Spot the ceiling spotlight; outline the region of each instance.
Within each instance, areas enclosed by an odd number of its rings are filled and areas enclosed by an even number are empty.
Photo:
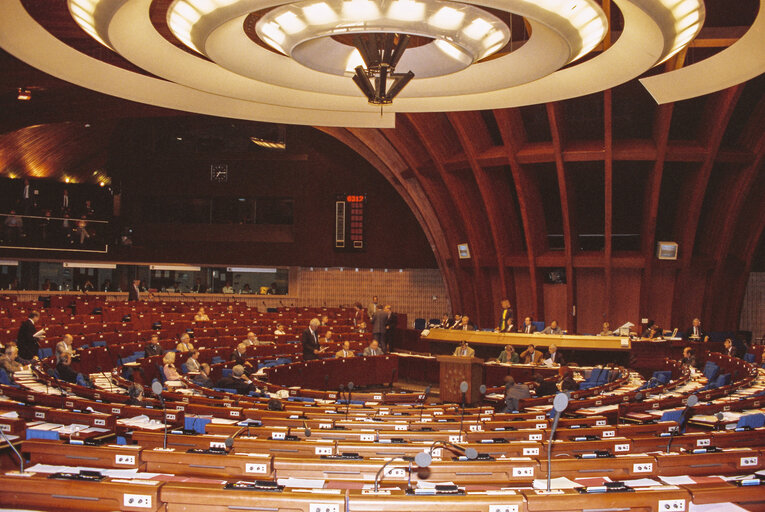
[[[395,73],[395,69],[408,45],[410,38],[409,34],[375,33],[370,34],[361,34],[354,36],[354,44],[358,50],[366,67],[360,65],[355,68],[355,73],[352,79],[366,97],[370,104],[381,105],[391,104],[393,100],[415,75],[411,70],[406,73]],[[392,82],[389,88],[388,81]]]
[[[31,90],[23,88],[18,88],[18,91],[17,100],[22,101],[27,101],[31,100],[32,95]]]

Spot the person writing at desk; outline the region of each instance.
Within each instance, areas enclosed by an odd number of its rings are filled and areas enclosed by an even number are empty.
[[[475,351],[473,348],[469,347],[467,341],[463,340],[460,344],[455,350],[453,354],[455,356],[466,357],[470,358],[475,356]]]
[[[520,359],[518,353],[515,351],[513,346],[508,344],[504,349],[499,355],[497,361],[501,363],[510,363],[515,364],[519,363]]]
[[[308,328],[301,334],[301,341],[304,361],[318,359],[318,355],[322,353],[325,349],[320,346],[318,336],[317,330],[320,325],[320,322],[318,318],[314,318],[310,320]]]
[[[561,353],[557,350],[557,346],[555,344],[551,344],[548,349],[548,351],[544,358],[545,362],[549,360],[552,364],[557,365],[565,365],[566,363]]]
[[[557,320],[553,320],[550,325],[545,328],[541,333],[547,335],[563,335],[563,330],[559,326]]]
[[[649,339],[659,339],[662,335],[662,330],[653,320],[649,320],[648,324],[642,334],[642,338]]]
[[[541,351],[536,351],[534,344],[529,344],[526,350],[520,354],[520,360],[525,364],[538,364],[542,361],[543,355]]]

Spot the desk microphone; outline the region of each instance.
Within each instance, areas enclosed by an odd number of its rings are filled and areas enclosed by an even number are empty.
[[[694,394],[689,396],[686,401],[686,405],[680,416],[677,427],[671,431],[669,440],[666,449],[666,453],[670,452],[671,445],[673,440],[675,436],[679,434],[687,420],[686,416],[690,408],[694,407],[698,402],[698,396]]]
[[[722,422],[724,418],[724,414],[721,412],[717,412],[715,415],[716,421],[715,428],[716,432],[721,430],[721,422]]]
[[[248,427],[242,427],[239,429],[233,434],[228,437],[224,440],[224,444],[226,448],[226,451],[229,452],[232,448],[234,443],[234,439],[241,434],[244,430],[248,429]]]
[[[167,448],[167,419],[165,402],[162,394],[163,390],[163,386],[160,382],[155,380],[152,384],[151,388],[153,393],[156,395],[159,400],[162,407],[163,415],[164,434],[163,439],[163,449],[166,450]]]
[[[485,384],[482,384],[479,388],[479,392],[482,398],[481,397],[481,401],[483,401],[485,397],[487,390],[487,388]]]
[[[553,403],[553,407],[555,414],[548,442],[547,457],[547,492],[551,492],[551,456],[553,439],[557,428],[561,413],[568,407],[569,399],[568,395],[565,393],[558,393],[554,398]]]
[[[431,387],[429,384],[425,389],[423,394],[422,397],[420,407],[420,416],[419,421],[422,422],[422,418],[424,410],[424,406],[427,400],[428,395],[431,391]]]
[[[379,484],[380,478],[385,467],[392,462],[396,460],[401,460],[409,463],[408,475],[408,485],[411,489],[411,465],[412,461],[402,457],[397,456],[389,459],[380,467],[376,474],[374,482],[374,492],[377,493],[379,489]],[[418,453],[414,458],[414,462],[418,467],[425,468],[431,464],[432,458],[430,454],[424,451]]]
[[[346,411],[346,415],[345,417],[346,421],[348,420],[349,410],[351,398],[352,391],[354,388],[354,384],[352,381],[348,383],[347,388],[347,394]]]
[[[304,436],[307,438],[311,436],[311,431],[309,427],[307,425],[306,421],[304,421],[302,422],[304,429]]]
[[[97,366],[96,369],[104,378],[108,380],[109,384],[109,389],[113,394],[113,382],[109,376],[107,379],[107,377],[103,370],[101,366]]]
[[[459,388],[462,396],[461,405],[461,413],[459,431],[460,438],[461,440],[463,425],[465,404],[466,400],[466,393],[470,387],[466,381],[461,381]]]
[[[461,453],[463,453],[468,460],[474,460],[478,457],[478,453],[476,449],[471,447],[466,448],[454,443],[439,440],[432,443],[428,450],[427,454],[432,457],[432,453],[434,449],[438,446],[440,446],[453,449]]]
[[[17,456],[19,458],[20,466],[20,474],[24,474],[24,462],[23,458],[15,446],[11,442],[7,437],[3,430],[0,428],[0,435],[5,441]]]

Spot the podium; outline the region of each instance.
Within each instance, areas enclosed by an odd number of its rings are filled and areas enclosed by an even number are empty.
[[[469,388],[466,394],[466,403],[475,403],[479,401],[480,395],[480,387],[483,382],[484,378],[483,360],[475,357],[466,357],[446,355],[436,356],[440,367],[440,378],[439,382],[440,390],[440,397],[443,402],[451,402],[460,403],[462,399],[462,394],[460,391],[460,383],[464,381],[468,383]]]

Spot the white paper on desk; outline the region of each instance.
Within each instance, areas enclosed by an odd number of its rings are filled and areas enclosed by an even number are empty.
[[[698,505],[691,502],[689,506],[689,512],[746,512],[747,510],[733,503],[717,503]]]
[[[215,417],[211,419],[211,423],[214,424],[219,424],[232,425],[237,423],[237,420],[233,420],[224,418],[215,418]]]
[[[45,336],[45,329],[41,329],[33,335],[33,337],[40,338]]]
[[[553,366],[553,362],[552,360],[548,358],[543,361],[544,365],[548,367],[552,367]],[[545,488],[546,490],[546,487]]]
[[[276,480],[279,485],[283,485],[288,488],[306,488],[319,489],[324,488],[325,480],[321,479],[309,479],[289,477],[290,478],[281,478]]]
[[[565,477],[558,477],[553,479],[552,477],[550,487],[552,489],[571,489],[581,487],[581,485]],[[535,479],[533,482],[533,488],[539,490],[543,489],[546,490],[547,488],[547,479]]]
[[[82,431],[88,428],[88,425],[82,424],[78,424],[74,423],[69,425],[66,425],[58,429],[59,433],[62,434],[67,435]]]
[[[20,438],[16,435],[7,434],[5,434],[5,438],[9,441],[13,441]],[[0,442],[4,442],[5,440],[0,441]]]
[[[438,485],[447,485],[452,486],[457,485],[452,482],[433,482],[421,480],[417,482],[417,488],[424,489],[434,489]]]
[[[662,484],[655,480],[647,478],[643,478],[641,479],[621,480],[626,486],[634,488],[645,487],[659,486]]]
[[[65,425],[61,424],[47,423],[42,423],[35,426],[33,430],[41,430],[48,431],[57,430],[63,427]]]
[[[18,412],[16,411],[10,411],[0,415],[0,417],[8,419],[18,419],[19,417]]]
[[[683,485],[694,484],[696,483],[690,476],[686,475],[679,476],[659,476],[659,479],[664,483],[668,485]]]
[[[25,469],[29,472],[40,473],[54,473],[71,471],[73,467],[67,466],[61,466],[42,464],[37,464],[33,466]]]

